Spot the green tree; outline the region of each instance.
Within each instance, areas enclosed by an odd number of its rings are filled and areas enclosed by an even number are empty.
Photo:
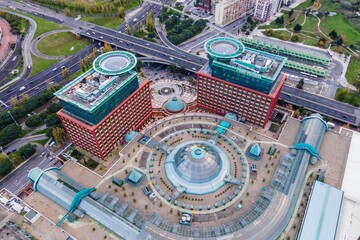
[[[343,39],[340,35],[336,41],[336,44],[340,46],[343,44]]]
[[[12,123],[7,126],[1,131],[0,132],[0,146],[3,146],[9,143],[15,139],[18,138],[22,131],[20,126],[18,126],[14,123]]]
[[[28,143],[29,144],[27,144],[23,146],[18,149],[18,153],[22,156],[26,158],[28,158],[33,155],[36,151],[36,145]]]
[[[33,116],[29,116],[26,120],[25,122],[26,126],[30,127],[30,128],[39,126],[40,125],[43,123],[42,119],[40,117],[36,115],[31,115]]]
[[[294,11],[292,8],[288,13],[288,16],[291,17],[293,15]]]
[[[300,24],[296,24],[294,28],[292,29],[296,32],[300,32],[302,30],[302,26]]]
[[[61,108],[61,107],[60,103],[52,103],[48,106],[47,111],[50,113],[54,113],[58,112]]]
[[[281,17],[277,17],[275,21],[277,23],[275,24],[282,25],[284,24],[284,16],[279,16]]]
[[[304,80],[302,77],[296,86],[296,88],[301,89],[303,89],[304,81]]]
[[[344,101],[346,96],[349,92],[349,88],[343,88],[343,90],[342,88],[338,94],[337,93],[336,100],[343,102],[341,101]]]
[[[11,161],[9,160],[7,155],[5,153],[1,153],[0,156],[0,176],[2,177],[6,175],[13,169],[13,165]]]
[[[53,114],[50,114],[46,117],[44,121],[45,121],[47,127],[57,126],[57,125],[61,124],[61,122],[57,115],[55,113],[51,113]]]
[[[329,37],[334,40],[337,39],[338,35],[336,31],[334,30],[333,30],[329,33]]]

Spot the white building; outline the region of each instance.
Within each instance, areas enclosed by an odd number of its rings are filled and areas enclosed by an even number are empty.
[[[256,2],[254,12],[254,18],[259,20],[259,21],[263,22],[267,21],[270,17],[280,10],[281,4],[282,4],[282,0],[256,0]]]
[[[255,4],[255,0],[220,0],[216,3],[215,14],[215,24],[217,25],[224,26],[246,15],[247,11],[253,8]]]

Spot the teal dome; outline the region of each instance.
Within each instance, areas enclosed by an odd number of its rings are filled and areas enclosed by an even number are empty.
[[[124,138],[126,142],[130,142],[133,138],[134,139],[137,134],[135,131],[130,131],[126,133]]]
[[[168,112],[175,113],[181,112],[184,108],[185,107],[185,103],[180,99],[176,97],[172,97],[172,98],[168,100],[165,104],[165,108]]]
[[[229,112],[225,114],[225,118],[231,119],[232,120],[237,121],[237,117],[234,113],[230,112]]]

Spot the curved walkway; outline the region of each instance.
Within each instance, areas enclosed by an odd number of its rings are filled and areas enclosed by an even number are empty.
[[[48,32],[44,33],[40,35],[35,39],[31,42],[31,46],[30,49],[31,51],[34,55],[43,59],[52,60],[61,60],[65,58],[67,56],[52,56],[46,55],[40,52],[37,48],[38,43],[44,38],[53,34],[63,32],[68,32],[72,30],[68,29],[57,29],[59,30],[55,30]]]

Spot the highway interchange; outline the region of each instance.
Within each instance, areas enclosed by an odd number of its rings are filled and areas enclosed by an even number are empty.
[[[178,48],[173,49],[124,34],[125,26],[121,25],[118,29],[112,30],[89,23],[78,20],[55,13],[48,9],[28,4],[24,4],[16,2],[1,2],[0,6],[6,7],[13,6],[19,11],[34,15],[61,24],[70,28],[75,32],[83,36],[93,39],[95,43],[102,42],[108,42],[119,49],[123,49],[154,58],[154,63],[158,59],[162,62],[166,61],[170,64],[174,64],[179,67],[183,67],[190,71],[195,72],[199,70],[208,60],[181,50],[180,52]],[[280,98],[297,105],[302,105],[313,111],[317,111],[340,121],[347,122],[357,126],[360,122],[360,111],[352,106],[294,89],[288,87],[284,87]],[[46,80],[51,79],[56,82],[62,81],[62,77],[60,72],[61,66],[67,67],[71,73],[76,72],[79,68],[78,60],[90,53],[95,45],[94,44],[89,47],[82,50],[47,69],[35,76],[16,83],[10,87],[1,94],[0,100],[7,102],[11,96],[27,93],[31,96],[37,95],[47,87]],[[128,20],[128,24],[133,25],[138,22],[130,20],[136,18],[140,20],[145,18],[147,13],[152,10],[156,16],[161,10],[160,5],[149,3],[145,3],[143,8],[139,9],[137,13]],[[26,84],[30,85],[25,91],[19,92],[20,87]],[[56,67],[58,71],[53,71]]]

